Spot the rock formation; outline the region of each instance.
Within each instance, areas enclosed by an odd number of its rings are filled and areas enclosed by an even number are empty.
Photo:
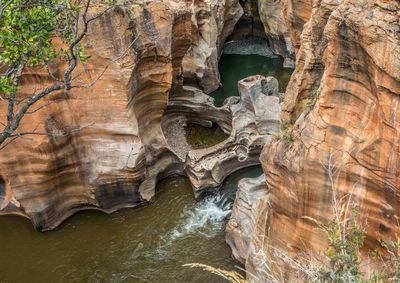
[[[244,79],[238,82],[240,97],[231,97],[226,100],[224,105],[221,110],[231,113],[232,120],[230,130],[229,128],[230,135],[226,140],[212,147],[208,148],[188,151],[186,162],[186,172],[194,188],[195,195],[197,196],[203,191],[209,188],[214,188],[220,185],[226,176],[240,169],[254,165],[259,164],[259,155],[264,144],[271,141],[272,135],[279,130],[281,111],[279,104],[279,99],[278,82],[275,78],[256,75]]]
[[[261,175],[256,178],[245,178],[239,181],[238,188],[235,200],[235,205],[228,223],[226,227],[226,241],[232,249],[233,256],[241,262],[244,263],[248,262],[248,256],[250,253],[250,246],[253,239],[253,231],[257,225],[257,217],[264,214],[259,211],[259,206],[255,203],[268,203],[268,192],[265,181],[265,175]],[[258,237],[254,237],[256,240]]]
[[[281,272],[290,278],[286,264],[278,260],[273,250],[278,250],[291,258],[303,252],[322,251],[327,245],[322,233],[314,229],[316,225],[302,216],[309,216],[326,223],[332,218],[332,188],[338,190],[339,197],[351,192],[353,200],[360,206],[362,217],[368,217],[367,239],[364,246],[366,251],[375,248],[379,237],[386,241],[400,232],[399,218],[400,214],[399,144],[400,130],[398,104],[400,92],[400,3],[396,1],[373,0],[369,1],[322,0],[309,2],[299,1],[288,1],[284,3],[284,15],[291,33],[291,38],[296,51],[296,69],[289,84],[282,107],[283,122],[294,127],[293,132],[289,132],[292,142],[288,143],[283,141],[265,144],[261,158],[269,193],[267,202],[263,196],[261,208],[253,203],[252,213],[248,210],[250,196],[242,197],[240,192],[235,207],[236,211],[244,211],[241,216],[233,214],[234,219],[245,219],[251,226],[238,231],[232,228],[228,239],[243,231],[252,231],[252,235],[265,235],[269,243],[258,241],[248,250],[246,267],[254,273],[260,267],[259,260],[264,258],[274,272]],[[235,240],[233,246],[250,245],[244,237],[241,243]],[[239,247],[236,253],[241,260],[246,256]],[[254,219],[262,219],[256,225]],[[231,220],[229,227],[235,227]]]
[[[284,67],[293,68],[295,67],[295,51],[292,43],[290,30],[286,24],[284,15],[283,10],[287,1],[265,0],[258,0],[258,9],[261,22],[262,21],[270,46],[274,52],[281,55],[284,59]]]
[[[65,219],[79,210],[94,209],[109,213],[123,207],[132,207],[154,200],[156,182],[172,174],[187,175],[192,183],[195,195],[199,196],[211,188],[218,187],[227,176],[238,169],[259,163],[259,156],[263,146],[279,128],[280,116],[278,85],[276,79],[256,76],[242,80],[239,84],[241,97],[231,98],[220,109],[214,106],[213,99],[206,94],[219,87],[218,61],[226,38],[231,34],[236,23],[243,13],[238,1],[230,0],[214,1],[147,1],[146,4],[114,9],[91,24],[85,44],[85,52],[91,56],[81,79],[83,84],[91,83],[110,60],[119,57],[128,47],[128,53],[110,67],[92,88],[52,94],[37,106],[49,105],[25,118],[19,129],[24,132],[38,131],[43,135],[31,135],[28,139],[19,139],[0,152],[0,214],[18,214],[29,218],[38,230],[49,230],[55,228]],[[215,122],[230,135],[226,141],[209,148],[194,151],[186,142],[184,133],[187,122],[208,126]],[[21,96],[36,88],[45,86],[51,81],[44,70],[32,70],[24,75]],[[62,67],[61,63],[55,62],[52,71],[56,75]],[[91,13],[97,13],[105,8],[100,6],[92,9]]]
[[[174,104],[174,97],[181,97],[185,92],[182,87],[184,79],[186,86],[209,92],[220,86],[217,65],[223,43],[242,13],[237,1],[216,1],[146,1],[146,5],[136,5],[111,11],[92,23],[85,43],[86,53],[92,56],[81,79],[84,84],[93,81],[109,61],[120,56],[134,38],[138,38],[125,56],[112,65],[96,84],[91,88],[53,94],[41,102],[37,107],[51,103],[43,109],[25,117],[19,129],[23,132],[40,132],[44,135],[33,135],[26,139],[19,139],[0,152],[0,214],[18,214],[29,218],[38,230],[51,230],[76,211],[86,209],[95,209],[111,212],[122,207],[134,206],[152,199],[157,181],[173,173],[183,172],[183,161],[168,148],[161,126],[161,121],[168,104]],[[32,70],[24,75],[20,96],[51,83],[44,70]],[[56,61],[53,70],[55,74],[60,67]],[[105,7],[95,7],[92,13],[100,11]],[[1,104],[1,112],[5,114],[6,104]]]
[[[78,210],[94,209],[110,212],[120,208],[135,206],[154,199],[156,182],[170,174],[181,174],[190,177],[196,197],[220,184],[226,176],[239,168],[256,164],[263,144],[261,160],[265,174],[265,187],[263,177],[241,182],[228,228],[227,240],[233,249],[233,255],[244,263],[252,274],[262,276],[264,266],[278,272],[288,267],[278,261],[269,247],[293,257],[304,251],[321,251],[326,245],[324,238],[303,215],[327,223],[332,217],[332,188],[338,189],[340,196],[350,193],[368,219],[366,250],[375,246],[377,237],[386,240],[400,233],[399,221],[400,213],[399,145],[400,131],[398,104],[400,92],[400,3],[396,0],[340,0],[246,1],[241,7],[238,0],[206,1],[151,0],[143,4],[111,11],[92,24],[86,42],[86,50],[92,57],[82,78],[83,84],[92,81],[108,62],[128,48],[133,38],[137,39],[126,55],[115,63],[92,88],[53,94],[36,106],[50,105],[25,117],[20,128],[22,132],[38,131],[44,134],[19,139],[0,152],[0,214],[17,214],[29,218],[38,230],[51,230]],[[240,98],[230,97],[221,108],[215,107],[209,93],[219,87],[218,62],[223,44],[244,12],[242,21],[232,37],[244,34],[263,35],[260,31],[264,29],[273,49],[285,57],[287,65],[293,64],[294,52],[296,67],[281,105],[276,80],[255,75],[239,82]],[[226,140],[210,148],[194,150],[186,143],[182,134],[188,122],[208,126],[214,121],[231,136]],[[43,70],[32,70],[24,75],[21,96],[49,83],[49,78]],[[271,134],[278,130],[282,108],[282,122],[294,130],[286,133],[287,141],[271,142]],[[60,64],[55,62],[52,71],[56,74]],[[5,105],[0,103],[0,112],[5,113]]]
[[[277,54],[281,55],[284,59],[284,67],[289,68],[294,68],[295,58],[294,49],[291,42],[291,32],[286,24],[283,12],[283,8],[286,1],[272,0],[250,0],[248,1],[239,1],[243,9],[243,15],[238,22],[233,32],[229,37],[228,40],[236,40],[244,37],[251,36],[262,38],[267,40],[271,49]]]

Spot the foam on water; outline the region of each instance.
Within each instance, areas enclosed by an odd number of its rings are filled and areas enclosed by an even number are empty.
[[[159,241],[156,249],[144,253],[148,256],[146,257],[163,259],[167,260],[181,248],[182,241],[191,241],[191,239],[210,239],[214,237],[223,230],[226,217],[231,213],[232,207],[232,203],[221,204],[221,201],[224,195],[218,195],[209,196],[200,201],[195,204],[185,206],[182,211],[175,227],[165,233],[159,235]]]
[[[191,209],[186,209],[182,212],[180,221],[175,229],[171,233],[171,241],[191,234],[199,234],[208,238],[213,237],[216,233],[222,229],[225,218],[231,213],[232,205],[231,203],[227,203],[221,206],[217,206],[221,199],[221,195],[217,195],[213,196],[210,196],[197,203],[195,207]]]

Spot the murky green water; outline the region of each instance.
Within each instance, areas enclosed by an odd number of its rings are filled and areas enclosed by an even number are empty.
[[[198,149],[210,147],[217,144],[221,142],[229,137],[229,135],[222,131],[222,129],[215,123],[213,123],[212,127],[207,127],[201,126],[197,124],[189,123],[186,129],[186,137],[187,141],[193,148]]]
[[[189,181],[182,177],[171,177],[158,184],[157,201],[152,205],[136,209],[125,209],[110,216],[99,212],[90,211],[79,213],[69,219],[56,231],[42,233],[34,231],[28,220],[18,217],[0,217],[0,282],[225,282],[214,275],[201,270],[185,268],[181,264],[194,262],[205,263],[219,268],[234,269],[235,263],[230,257],[230,251],[224,240],[224,220],[230,212],[231,202],[237,187],[238,180],[246,176],[257,176],[262,173],[261,167],[251,167],[238,172],[228,177],[222,188],[223,197],[210,197],[200,202],[194,200]]]
[[[279,57],[273,58],[257,55],[248,55],[222,54],[219,64],[219,69],[221,78],[222,88],[209,95],[215,98],[215,106],[221,106],[226,98],[230,96],[238,96],[237,82],[245,77],[259,74],[265,76],[273,76],[278,79],[279,83],[280,91],[284,92],[294,69],[283,68],[283,58]]]
[[[222,106],[225,99],[230,96],[239,96],[237,85],[238,81],[249,76],[259,74],[266,76],[273,76],[278,79],[280,91],[284,92],[290,79],[293,69],[283,68],[283,58],[279,57],[268,57],[257,55],[222,54],[219,64],[219,68],[221,79],[222,87],[209,95],[215,98],[214,104],[219,107]],[[195,124],[188,124],[186,131],[186,139],[191,146],[196,149],[204,148],[212,146],[226,139],[229,136],[223,132],[214,122],[213,127],[205,127]]]

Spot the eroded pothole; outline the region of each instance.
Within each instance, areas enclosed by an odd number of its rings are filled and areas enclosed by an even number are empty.
[[[230,136],[222,130],[217,123],[212,123],[212,127],[206,127],[192,123],[187,124],[185,134],[187,142],[193,149],[201,149],[210,147],[215,145],[227,139]]]

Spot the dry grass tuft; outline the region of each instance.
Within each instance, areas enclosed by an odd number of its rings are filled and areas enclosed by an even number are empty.
[[[190,264],[185,264],[182,266],[186,267],[195,268],[199,268],[217,275],[233,283],[243,283],[247,282],[245,278],[242,275],[235,271],[230,271],[224,270],[207,265],[198,263],[188,263]]]

